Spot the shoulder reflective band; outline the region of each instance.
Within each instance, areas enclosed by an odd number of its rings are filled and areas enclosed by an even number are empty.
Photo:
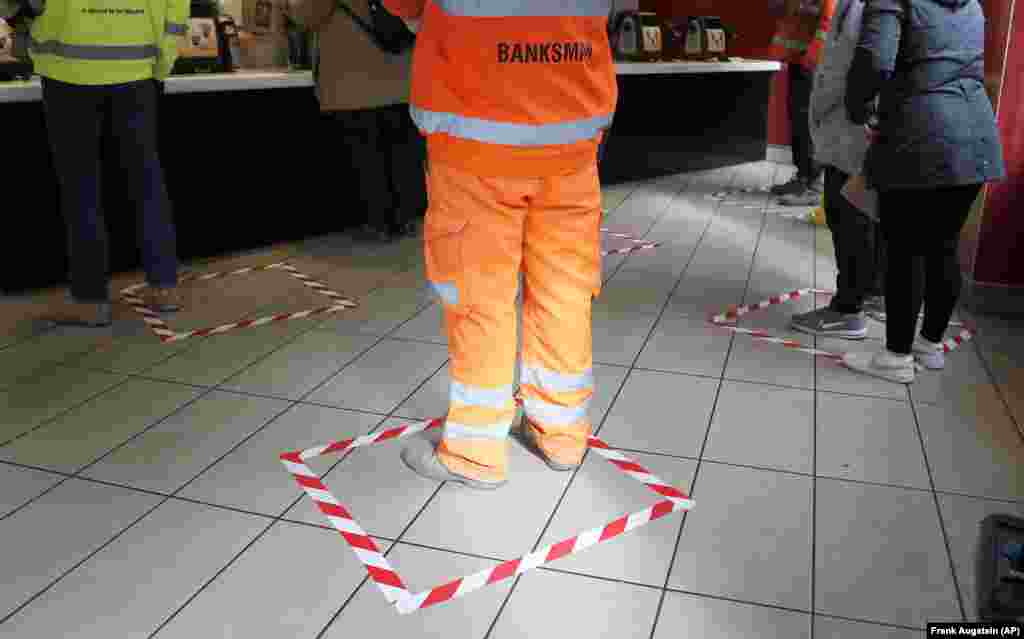
[[[157,58],[159,54],[158,47],[151,45],[133,45],[125,46],[103,45],[74,45],[56,41],[38,42],[34,40],[31,42],[32,52],[39,54],[49,54],[69,59],[103,61],[128,60],[143,60]]]
[[[597,137],[603,129],[610,125],[611,115],[604,115],[586,119],[554,124],[532,125],[507,123],[473,118],[451,113],[429,111],[415,107],[409,109],[418,128],[427,133],[444,133],[456,137],[488,143],[518,146],[537,146],[570,144]]]
[[[447,13],[455,16],[478,17],[599,17],[606,18],[612,10],[611,0],[518,0],[434,0],[434,4]]]
[[[184,24],[166,22],[165,27],[165,34],[173,36],[183,36],[188,34],[188,26]]]

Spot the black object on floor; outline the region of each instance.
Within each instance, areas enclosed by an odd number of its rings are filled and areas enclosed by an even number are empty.
[[[977,558],[977,585],[978,617],[984,621],[1014,621],[1024,618],[1024,519],[1007,515],[991,515],[981,523],[981,536]]]

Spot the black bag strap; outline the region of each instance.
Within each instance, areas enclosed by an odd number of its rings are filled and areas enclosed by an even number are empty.
[[[337,7],[343,11],[376,43],[378,42],[378,37],[376,32],[372,25],[368,23],[365,19],[358,14],[346,3],[342,0],[337,0]]]

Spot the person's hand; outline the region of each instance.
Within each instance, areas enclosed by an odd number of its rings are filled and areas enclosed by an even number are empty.
[[[864,129],[866,138],[870,144],[874,143],[879,139],[880,135],[879,130],[870,123],[864,124]]]
[[[421,20],[414,18],[403,18],[403,20],[410,31],[414,33],[418,32],[420,28]]]

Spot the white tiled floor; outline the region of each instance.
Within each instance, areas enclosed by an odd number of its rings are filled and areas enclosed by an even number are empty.
[[[0,304],[0,486],[0,637],[306,638],[362,636],[491,639],[549,636],[738,639],[910,639],[928,620],[974,619],[977,525],[989,513],[1024,515],[1023,367],[1024,343],[1014,322],[978,316],[979,338],[951,356],[946,371],[925,373],[911,389],[859,377],[827,361],[708,327],[708,314],[802,286],[832,287],[835,266],[828,232],[781,218],[762,193],[735,194],[723,203],[706,196],[725,187],[760,187],[788,179],[791,168],[760,163],[607,188],[608,227],[664,242],[656,251],[605,260],[606,287],[594,310],[596,396],[591,413],[600,435],[658,476],[694,494],[696,507],[525,575],[407,617],[391,610],[355,558],[278,464],[280,452],[440,415],[445,409],[449,368],[440,311],[423,292],[419,241],[374,247],[331,235],[272,249],[362,303],[358,309],[318,320],[300,320],[163,346],[128,312],[109,331],[45,330],[20,301]],[[398,462],[398,441],[311,463],[417,591],[520,555],[654,503],[649,492],[592,454],[578,473],[556,474],[514,443],[511,485],[496,493],[481,494],[422,481]],[[315,305],[287,278],[253,278],[233,284],[225,280],[190,292],[198,308],[175,319],[177,329]],[[877,324],[864,344],[804,338],[786,331],[789,315],[814,303],[803,300],[746,316],[741,323],[833,351],[876,348],[885,331]],[[263,262],[266,250],[193,266],[200,271]]]

